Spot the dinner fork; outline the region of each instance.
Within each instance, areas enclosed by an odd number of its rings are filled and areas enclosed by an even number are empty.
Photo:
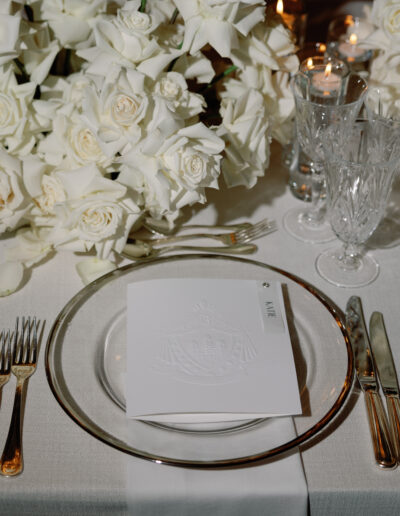
[[[130,259],[137,260],[155,257],[166,253],[182,251],[190,251],[209,252],[221,254],[249,254],[254,252],[257,250],[257,246],[253,244],[241,244],[226,246],[225,247],[221,246],[195,246],[175,245],[165,246],[153,249],[149,242],[137,242],[133,244],[127,243],[121,253],[124,256]]]
[[[0,396],[1,401],[1,391],[4,385],[9,381],[11,370],[11,338],[10,331],[6,332],[3,330],[0,334]]]
[[[247,227],[243,227],[235,231],[220,233],[197,233],[167,236],[159,238],[146,239],[140,238],[140,241],[148,242],[155,245],[178,242],[190,239],[209,238],[217,240],[227,245],[233,245],[246,243],[266,235],[276,230],[277,226],[274,220],[264,219]],[[131,242],[130,238],[127,242]]]
[[[17,317],[15,330],[14,345],[11,369],[12,373],[16,376],[17,380],[13,409],[9,431],[3,453],[0,462],[0,472],[6,476],[14,476],[20,474],[23,469],[22,438],[22,425],[23,417],[22,394],[25,383],[28,379],[36,370],[37,356],[37,322],[34,316],[32,323],[30,317],[26,319],[22,317],[21,336],[19,330],[19,318]]]

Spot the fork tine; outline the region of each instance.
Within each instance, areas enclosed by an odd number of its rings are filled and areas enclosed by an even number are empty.
[[[10,372],[11,368],[11,334],[9,329],[4,340],[3,346],[5,349],[6,341],[7,343],[7,347],[6,352],[3,348],[3,370],[5,370],[7,374],[8,373]]]
[[[14,333],[14,344],[13,348],[12,359],[13,363],[17,363],[18,356],[16,356],[20,354],[20,349],[18,346],[19,325],[19,317],[17,317],[16,320],[15,328]]]
[[[30,361],[31,347],[31,321],[30,317],[28,317],[27,322],[27,335],[25,349],[26,347],[25,352],[24,363],[28,363]]]
[[[35,316],[33,319],[33,330],[32,349],[32,362],[36,363],[37,359],[37,321]]]
[[[276,222],[267,220],[268,219],[264,219],[257,223],[252,227],[245,230],[241,231],[236,234],[236,241],[241,243],[246,242],[265,235],[275,230],[276,228]]]
[[[236,232],[235,233],[236,236],[246,235],[263,230],[263,229],[267,229],[276,223],[273,221],[266,219],[261,219],[263,220],[259,221],[251,226],[252,227],[242,229]]]
[[[3,330],[0,335],[0,342],[2,342],[0,352],[0,371],[4,374],[8,374],[11,369],[11,340],[10,329],[7,333]]]

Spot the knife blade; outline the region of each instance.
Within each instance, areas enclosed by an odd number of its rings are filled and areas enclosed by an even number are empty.
[[[377,464],[382,468],[392,468],[396,466],[397,460],[394,454],[388,427],[387,419],[379,392],[373,363],[372,359],[368,335],[365,324],[361,301],[358,296],[352,296],[348,301],[346,309],[346,327],[350,340],[354,356],[356,373],[361,388],[363,392],[367,410],[370,431],[372,439],[375,457]]]
[[[400,405],[399,388],[397,376],[392,354],[386,332],[382,313],[378,312],[374,312],[371,317],[370,322],[370,331],[371,347],[372,353],[382,388],[386,398],[387,409],[389,417],[389,424],[397,460],[400,461]]]

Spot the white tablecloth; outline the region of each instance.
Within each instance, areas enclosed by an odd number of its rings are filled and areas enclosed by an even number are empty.
[[[60,253],[55,258],[34,269],[26,286],[12,296],[0,299],[0,328],[14,326],[15,315],[34,314],[46,323],[42,342],[41,359],[37,371],[30,381],[24,421],[24,439],[25,471],[20,477],[12,479],[0,478],[1,514],[30,515],[34,514],[87,515],[126,515],[126,456],[95,439],[80,428],[63,412],[47,385],[43,361],[46,338],[54,318],[67,302],[82,286],[73,266],[83,257]],[[376,309],[383,312],[397,367],[400,373],[400,343],[397,337],[400,333],[399,301],[400,273],[400,247],[386,234],[381,234],[381,247],[372,251],[382,266],[379,277],[372,285],[358,289],[341,289],[327,283],[318,276],[314,264],[319,252],[333,244],[313,245],[300,242],[289,236],[282,227],[282,216],[289,208],[300,205],[287,189],[287,174],[280,166],[279,155],[275,154],[269,170],[253,190],[238,188],[227,191],[209,191],[209,206],[193,208],[193,216],[197,222],[222,223],[248,219],[256,221],[266,216],[277,219],[279,231],[258,241],[259,249],[252,257],[296,274],[318,287],[339,306],[344,309],[349,296],[354,294],[362,296],[366,318]],[[382,471],[375,466],[363,399],[355,389],[339,416],[314,442],[303,446],[301,455],[307,480],[311,515],[381,516],[398,514],[400,510],[400,470]],[[152,475],[153,464],[148,465],[137,459],[137,469],[153,483],[147,494],[153,493],[154,501],[168,483],[168,466]],[[4,443],[12,407],[12,387],[4,391],[0,415],[0,447]],[[246,513],[246,483],[240,492],[233,493],[237,504]],[[400,224],[394,223],[391,235],[398,239]],[[212,505],[204,505],[202,512],[214,514]],[[390,210],[396,215],[396,195]],[[229,493],[225,493],[227,504],[233,504]],[[0,249],[7,244],[7,239],[2,239]],[[179,472],[184,483],[185,469]],[[158,506],[159,514],[163,514],[163,507]]]

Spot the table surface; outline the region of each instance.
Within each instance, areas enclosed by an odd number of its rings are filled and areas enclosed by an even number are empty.
[[[37,372],[30,380],[25,411],[24,432],[25,470],[19,478],[0,480],[0,495],[3,514],[126,514],[125,497],[126,455],[97,440],[76,425],[64,412],[49,389],[44,368],[44,350],[49,330],[56,316],[66,303],[83,286],[75,270],[75,265],[83,257],[59,252],[55,257],[32,270],[24,288],[9,297],[0,299],[0,324],[2,328],[13,327],[16,315],[33,314],[45,323]],[[287,186],[288,174],[281,165],[279,148],[274,147],[269,170],[251,191],[241,187],[230,190],[208,190],[209,205],[192,208],[193,221],[219,224],[242,220],[256,221],[264,217],[276,218],[279,228],[277,232],[257,241],[259,248],[252,258],[290,271],[316,286],[344,310],[349,295],[359,295],[363,301],[366,318],[375,310],[383,311],[395,361],[400,372],[400,319],[399,315],[400,259],[400,217],[397,210],[400,189],[395,183],[384,228],[390,227],[390,231],[383,230],[371,238],[371,251],[380,263],[381,269],[377,280],[369,286],[356,289],[337,288],[320,278],[315,269],[315,261],[319,253],[333,243],[314,245],[301,242],[288,235],[282,225],[282,217],[287,210],[302,204],[290,192]],[[363,398],[356,385],[340,414],[324,432],[300,449],[309,491],[311,515],[396,515],[400,508],[400,470],[382,471],[375,465]],[[0,447],[5,440],[11,413],[13,397],[11,383],[3,391],[0,418]],[[10,243],[8,237],[0,241],[0,250]],[[168,466],[160,466],[162,474],[168,477]]]

